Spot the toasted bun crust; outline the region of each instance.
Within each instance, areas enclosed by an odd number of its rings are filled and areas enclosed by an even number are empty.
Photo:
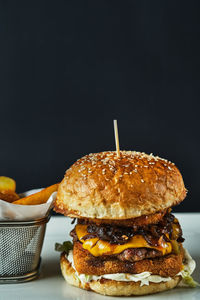
[[[120,158],[118,158],[115,151],[110,151],[87,155],[80,159],[67,170],[64,178],[59,186],[58,190],[57,199],[55,203],[55,211],[71,217],[79,217],[103,219],[125,219],[138,217],[142,215],[149,215],[175,205],[182,201],[186,195],[186,191],[182,177],[176,166],[172,163],[166,160],[139,152],[125,151],[120,151]]]
[[[63,276],[68,283],[77,287],[84,289],[93,291],[100,294],[114,296],[121,296],[142,295],[151,294],[160,292],[171,289],[177,286],[181,279],[181,277],[177,276],[173,278],[167,282],[155,283],[151,283],[147,285],[140,286],[140,282],[132,282],[116,281],[108,279],[98,280],[94,280],[84,284],[84,283],[80,282],[78,278],[75,275],[75,271],[71,265],[71,263],[66,259],[65,255],[61,255],[60,263]]]

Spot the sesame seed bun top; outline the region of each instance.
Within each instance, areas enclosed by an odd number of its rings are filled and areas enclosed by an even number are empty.
[[[115,219],[119,220],[139,217],[143,215],[153,214],[180,203],[186,197],[186,191],[182,177],[176,166],[171,162],[153,155],[148,155],[144,153],[132,151],[120,151],[119,159],[115,151],[110,151],[86,155],[73,164],[66,172],[65,176],[59,186],[54,210],[70,217],[84,218]]]

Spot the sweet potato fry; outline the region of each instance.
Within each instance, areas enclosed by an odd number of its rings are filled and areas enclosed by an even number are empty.
[[[19,195],[12,191],[0,191],[0,200],[3,200],[7,202],[11,203],[19,199],[20,198]]]
[[[26,197],[25,197],[13,202],[13,204],[28,205],[35,205],[45,203],[53,192],[57,191],[58,187],[59,184],[55,184],[46,188],[39,192]]]
[[[0,191],[8,191],[15,192],[16,188],[16,184],[15,180],[14,180],[11,178],[3,176],[0,176]]]

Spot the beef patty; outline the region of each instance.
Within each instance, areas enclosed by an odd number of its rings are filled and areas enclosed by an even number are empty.
[[[149,258],[153,258],[161,256],[163,256],[162,252],[155,249],[145,248],[130,248],[125,250],[119,254],[109,255],[102,255],[101,258],[102,260],[106,260],[114,257],[121,261],[129,261],[131,262],[138,261]],[[71,235],[73,238],[73,243],[80,243],[76,234],[75,230],[73,230],[71,231]]]
[[[116,254],[116,258],[120,260],[121,261],[128,261],[133,262],[138,261],[149,258],[153,258],[157,257],[162,256],[162,252],[154,249],[142,248],[131,248],[125,250],[121,253],[117,255]]]

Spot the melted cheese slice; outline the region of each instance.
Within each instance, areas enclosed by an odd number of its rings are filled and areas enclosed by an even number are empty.
[[[88,250],[93,256],[110,255],[114,254],[118,254],[125,250],[129,248],[142,248],[142,247],[155,249],[161,251],[163,255],[170,253],[172,250],[172,246],[170,242],[165,242],[163,239],[162,243],[162,246],[153,246],[149,245],[142,235],[136,235],[131,238],[127,243],[121,245],[117,244],[110,244],[110,243],[106,241],[100,240],[97,238],[93,238],[85,240],[81,239],[88,234],[87,229],[87,225],[82,225],[78,224],[75,228],[77,236],[79,240],[82,244],[84,249]]]

